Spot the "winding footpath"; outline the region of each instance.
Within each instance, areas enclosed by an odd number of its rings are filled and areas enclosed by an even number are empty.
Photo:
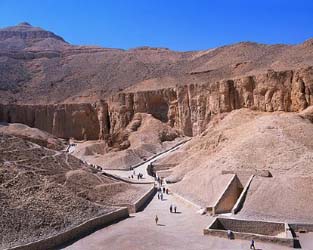
[[[118,176],[119,177],[125,178],[129,178],[134,173],[136,175],[141,174],[143,175],[143,178],[138,180],[134,175],[132,180],[139,182],[154,182],[154,178],[152,176],[148,175],[147,170],[148,166],[155,161],[161,159],[177,150],[189,140],[185,141],[181,142],[176,145],[173,147],[165,151],[160,153],[149,160],[146,161],[141,164],[133,169],[134,170],[104,170],[103,172]]]
[[[159,200],[156,195],[143,211],[135,214],[131,214],[129,218],[101,229],[77,241],[62,249],[71,250],[142,250],[146,249],[153,250],[159,249],[166,250],[176,249],[185,250],[200,250],[204,249],[225,250],[240,250],[249,249],[249,241],[239,240],[230,240],[222,238],[206,236],[203,235],[203,229],[215,218],[207,215],[201,215],[197,213],[198,208],[170,193],[169,195],[164,194],[164,201]],[[147,175],[147,168],[150,163],[168,155],[177,149],[182,145],[179,145],[164,153],[142,164],[135,169],[136,174],[141,173],[146,177],[145,181],[154,179]],[[286,250],[290,248],[272,244],[257,242],[256,249],[268,250]],[[109,173],[126,178],[134,172],[132,171],[125,171],[111,170]],[[170,213],[169,208],[171,204],[176,206],[178,213]],[[157,226],[154,219],[157,214],[159,221]]]

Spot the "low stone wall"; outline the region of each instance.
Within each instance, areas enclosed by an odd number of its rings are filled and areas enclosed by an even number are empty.
[[[232,209],[232,213],[235,214],[239,212],[243,206],[243,205],[245,201],[248,190],[252,181],[254,177],[254,175],[251,175],[243,190],[240,195],[237,201],[233,207]]]
[[[157,190],[155,186],[153,186],[141,197],[136,201],[134,205],[135,211],[136,212],[143,210],[143,209],[147,204],[153,197],[156,193]]]
[[[175,145],[172,147],[168,149],[163,151],[156,154],[155,154],[144,161],[134,165],[130,166],[130,170],[134,169],[140,166],[145,163],[150,161],[161,155],[170,151],[177,148],[183,144],[191,140],[191,138],[184,140],[179,142]]]
[[[224,191],[217,201],[213,207],[212,212],[213,214],[224,213],[230,212],[237,200],[242,190],[240,189],[241,185],[236,175],[234,175],[226,187]]]
[[[111,206],[127,207],[129,213],[135,213],[140,211],[143,210],[143,209],[153,197],[155,194],[157,190],[153,185],[147,192],[140,197],[137,201],[132,204],[128,203],[116,204]]]
[[[233,235],[233,239],[255,240],[268,242],[275,243],[290,247],[294,247],[294,239],[291,234],[289,230],[288,224],[275,222],[257,221],[240,220],[227,218],[216,218],[210,225],[208,228],[204,229],[204,234],[209,235],[227,238],[227,230],[231,230]],[[284,234],[284,236],[276,236],[279,234]]]
[[[127,208],[120,208],[120,209],[104,215],[91,219],[77,226],[57,235],[52,236],[48,238],[27,244],[14,247],[7,249],[8,250],[46,250],[55,249],[56,247],[64,245],[69,242],[87,235],[93,231],[107,225],[118,221],[127,218],[129,215]]]

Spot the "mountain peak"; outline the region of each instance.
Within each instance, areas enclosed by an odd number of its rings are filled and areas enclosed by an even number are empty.
[[[26,41],[28,45],[48,38],[60,41],[61,42],[65,42],[63,38],[57,35],[52,32],[45,30],[39,27],[35,27],[30,24],[27,22],[22,22],[15,26],[7,27],[0,29],[0,41],[4,41],[6,40],[12,44],[14,39],[17,40],[21,40]]]
[[[32,25],[27,22],[22,22],[17,25],[19,26],[27,26],[32,27]]]
[[[22,22],[17,25],[3,28],[0,28],[0,50],[12,50],[16,51],[28,49],[29,50],[61,50],[69,44],[61,37],[57,35],[52,32],[45,30],[39,27],[32,26],[29,22]]]

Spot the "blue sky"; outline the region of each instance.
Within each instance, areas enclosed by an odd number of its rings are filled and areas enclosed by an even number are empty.
[[[285,43],[292,44],[299,43],[313,36],[313,0],[288,1],[276,0],[270,0],[256,1],[252,0],[216,1],[192,0],[194,1],[176,0],[84,0],[0,0],[0,27],[11,26],[24,21],[51,31],[61,36],[70,43],[84,45],[99,45],[106,47],[122,48],[126,49],[141,46],[165,47],[182,51],[212,48],[241,41],[251,41],[270,44],[277,43]]]

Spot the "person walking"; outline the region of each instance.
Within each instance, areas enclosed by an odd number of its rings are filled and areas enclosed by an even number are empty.
[[[166,193],[168,196],[169,192],[168,188],[166,188],[166,189]]]
[[[255,249],[255,244],[254,240],[251,240],[250,249],[256,250]]]
[[[161,193],[160,196],[161,200],[163,200],[163,193]]]
[[[158,219],[159,221],[157,214],[155,217],[155,222],[157,226],[158,224]]]
[[[173,208],[171,203],[170,208],[170,213],[172,213],[172,210]]]
[[[232,231],[228,229],[227,231],[227,235],[228,239],[232,239]]]
[[[177,212],[177,208],[175,204],[174,209],[175,214]]]

